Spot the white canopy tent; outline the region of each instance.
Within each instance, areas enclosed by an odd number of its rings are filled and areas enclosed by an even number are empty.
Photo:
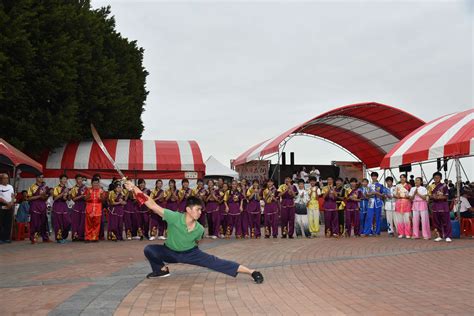
[[[206,169],[206,177],[219,177],[217,176],[230,177],[236,179],[239,177],[238,173],[220,162],[215,158],[215,157],[211,156],[205,161]]]

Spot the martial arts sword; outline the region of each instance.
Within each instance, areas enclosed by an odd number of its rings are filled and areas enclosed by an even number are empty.
[[[117,164],[108,152],[99,135],[93,124],[91,122],[91,131],[94,139],[97,143],[107,158],[109,160],[116,170],[121,177],[123,183],[127,180],[124,174],[122,173]],[[143,192],[139,193],[135,196],[140,205],[144,204],[148,199],[148,198]]]
[[[111,163],[122,179],[124,181],[127,179],[119,168],[117,164],[111,156],[107,150],[100,137],[96,129],[92,123],[91,124],[91,129],[92,135],[95,141],[96,141],[100,148],[107,158]]]

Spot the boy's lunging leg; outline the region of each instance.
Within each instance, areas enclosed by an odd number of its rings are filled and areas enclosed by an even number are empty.
[[[204,252],[197,248],[194,249],[194,250],[182,256],[182,263],[186,263],[203,267],[234,277],[236,277],[238,273],[242,273],[251,275],[256,283],[263,283],[263,277],[260,272],[250,269],[235,262],[228,260],[222,259]]]
[[[150,263],[152,269],[154,273],[159,273],[166,264],[167,263],[177,263],[177,260],[172,251],[163,245],[147,245],[144,250],[145,257],[147,258]]]

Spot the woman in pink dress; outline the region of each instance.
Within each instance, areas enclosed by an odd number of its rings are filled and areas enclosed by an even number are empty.
[[[411,188],[407,181],[406,175],[402,174],[400,177],[400,182],[401,183],[397,184],[395,193],[396,201],[395,209],[396,213],[396,220],[397,230],[399,234],[398,238],[406,237],[407,239],[411,239],[410,215],[411,211],[411,202],[409,194]]]
[[[420,235],[419,227],[420,229],[420,217],[421,219],[422,233],[424,240],[429,240],[431,236],[428,209],[428,202],[427,204],[428,194],[427,190],[422,184],[422,178],[418,176],[415,180],[415,187],[412,187],[410,191],[410,197],[412,202],[413,218],[413,239],[420,239],[419,233]]]

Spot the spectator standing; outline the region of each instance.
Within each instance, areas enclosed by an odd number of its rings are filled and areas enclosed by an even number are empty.
[[[305,189],[304,184],[304,180],[300,179],[298,182],[297,193],[295,197],[295,216],[296,234],[297,238],[304,235],[305,237],[310,238],[311,234],[309,230],[307,205],[310,199],[308,193]]]
[[[415,186],[415,182],[414,175],[410,175],[410,178],[409,183],[411,187],[414,187]]]
[[[310,177],[314,177],[316,178],[316,182],[319,182],[320,178],[320,171],[313,166],[312,169],[309,174]]]
[[[6,173],[2,173],[0,176],[1,177],[0,182],[0,243],[11,243],[10,237],[11,233],[13,215],[14,195],[14,191],[13,187],[9,183],[9,177]]]
[[[29,204],[27,200],[27,191],[23,190],[19,199],[19,207],[16,216],[16,222],[19,223],[28,223],[29,221]]]
[[[306,168],[304,167],[303,166],[301,172],[300,170],[299,179],[305,180],[304,181],[306,184],[308,181],[308,173],[306,172]]]

